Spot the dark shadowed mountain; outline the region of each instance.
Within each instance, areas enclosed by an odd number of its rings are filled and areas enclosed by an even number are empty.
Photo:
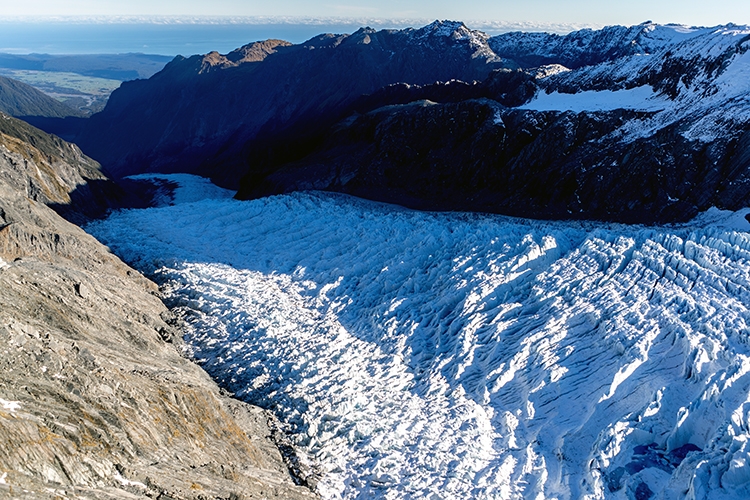
[[[420,208],[440,210],[477,210],[546,218],[586,218],[634,222],[680,221],[712,206],[733,209],[750,204],[750,28],[731,25],[712,29],[645,23],[638,26],[585,30],[565,35],[510,33],[491,38],[455,22],[436,22],[424,28],[395,31],[360,30],[351,35],[321,35],[297,46],[276,40],[253,43],[231,53],[177,58],[149,80],[127,82],[114,92],[105,110],[85,121],[76,141],[115,177],[148,171],[200,173],[227,187],[241,187],[237,197],[248,198],[303,189],[333,190]]]
[[[243,178],[240,199],[304,189],[334,190],[423,209],[488,211],[537,218],[581,218],[650,223],[685,220],[712,206],[733,210],[750,205],[750,28],[733,26],[702,30],[649,24],[631,28],[608,28],[600,32],[584,31],[566,36],[510,34],[490,39],[489,45],[499,53],[525,64],[545,65],[514,72],[497,71],[483,82],[388,87],[360,99],[351,115],[334,126],[313,153],[299,162],[269,162]],[[579,69],[563,67],[561,61]]]
[[[487,47],[488,36],[468,29],[461,23],[436,22],[424,28],[395,31],[362,29],[350,35],[321,35],[299,45],[273,40],[251,44],[226,55],[216,53],[176,59],[147,81],[127,82],[112,95],[104,111],[93,116],[76,140],[90,154],[102,162],[109,173],[118,176],[145,170],[198,172],[209,175],[226,185],[236,186],[239,178],[249,170],[248,160],[258,148],[279,137],[295,136],[298,140],[296,149],[287,151],[291,159],[297,159],[319,140],[319,133],[339,119],[355,99],[392,83],[430,84],[439,81],[484,79],[493,69],[508,66]]]
[[[0,111],[13,116],[31,116],[55,118],[62,118],[70,116],[83,116],[81,113],[50,97],[31,86],[13,79],[0,76]]]

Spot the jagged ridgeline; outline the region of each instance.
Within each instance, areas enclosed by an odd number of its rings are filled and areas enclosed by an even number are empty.
[[[0,353],[0,498],[238,498],[242,495],[271,498],[313,498],[308,489],[295,485],[271,435],[268,413],[222,396],[217,387],[199,367],[181,356],[174,344],[180,341],[175,319],[157,297],[158,287],[124,264],[96,240],[46,206],[65,206],[80,216],[100,208],[91,192],[78,199],[73,193],[85,191],[91,182],[109,182],[98,170],[98,164],[83,155],[77,147],[0,113]]]
[[[425,209],[486,211],[542,218],[587,218],[631,222],[683,221],[712,206],[734,210],[750,203],[748,72],[750,28],[731,25],[709,29],[653,24],[578,31],[565,36],[539,33],[509,33],[492,37],[455,22],[437,22],[420,29],[374,31],[366,27],[350,35],[320,35],[296,46],[279,40],[252,43],[226,55],[178,57],[152,78],[124,83],[111,97],[105,110],[87,120],[76,141],[114,177],[147,171],[200,173],[248,198],[306,189],[333,190]]]
[[[100,171],[101,167],[96,161],[83,154],[75,144],[68,143],[55,136],[47,134],[23,121],[0,112],[0,137],[5,168],[0,172],[0,180],[11,189],[33,201],[53,207],[59,214],[72,221],[79,223],[88,218],[100,216],[122,196],[121,190]]]

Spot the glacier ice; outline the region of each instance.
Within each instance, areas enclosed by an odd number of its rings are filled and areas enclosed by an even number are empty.
[[[86,228],[119,255],[162,283],[167,300],[187,318],[189,352],[223,385],[239,397],[276,411],[297,445],[324,473],[318,488],[324,498],[599,499],[649,498],[734,499],[750,497],[750,236],[745,214],[710,211],[688,224],[652,227],[580,222],[542,222],[478,214],[423,213],[334,194],[298,193],[240,203],[218,191],[200,197],[201,186],[183,175],[176,180],[190,196],[177,195],[173,206],[118,212]]]

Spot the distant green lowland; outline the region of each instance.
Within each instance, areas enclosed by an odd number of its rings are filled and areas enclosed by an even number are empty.
[[[72,55],[68,56],[37,54],[22,55],[8,54],[0,54],[0,75],[31,85],[49,96],[86,115],[97,112],[104,108],[110,94],[124,81],[149,77],[161,70],[172,57],[155,55],[133,54]]]
[[[0,68],[1,75],[29,84],[53,98],[87,114],[99,111],[104,107],[111,92],[122,83],[118,80],[86,76],[69,72],[63,72],[28,70],[19,70]]]
[[[141,78],[148,78],[163,68],[172,58],[168,56],[140,54],[105,54],[83,55],[61,55],[35,54],[21,55],[0,53],[0,68],[20,70],[28,70],[62,72],[68,72],[87,76],[125,81]]]

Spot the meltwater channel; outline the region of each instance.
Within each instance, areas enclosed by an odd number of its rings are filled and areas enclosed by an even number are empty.
[[[180,175],[166,177],[179,185],[170,204],[154,208],[120,211],[85,228],[121,257],[163,285],[167,301],[186,318],[188,353],[235,396],[275,411],[303,455],[323,471],[318,490],[323,498],[451,499],[750,498],[750,226],[741,213],[710,211],[688,224],[663,227],[523,220],[491,215],[424,213],[328,193],[299,193],[243,202],[199,178]]]

